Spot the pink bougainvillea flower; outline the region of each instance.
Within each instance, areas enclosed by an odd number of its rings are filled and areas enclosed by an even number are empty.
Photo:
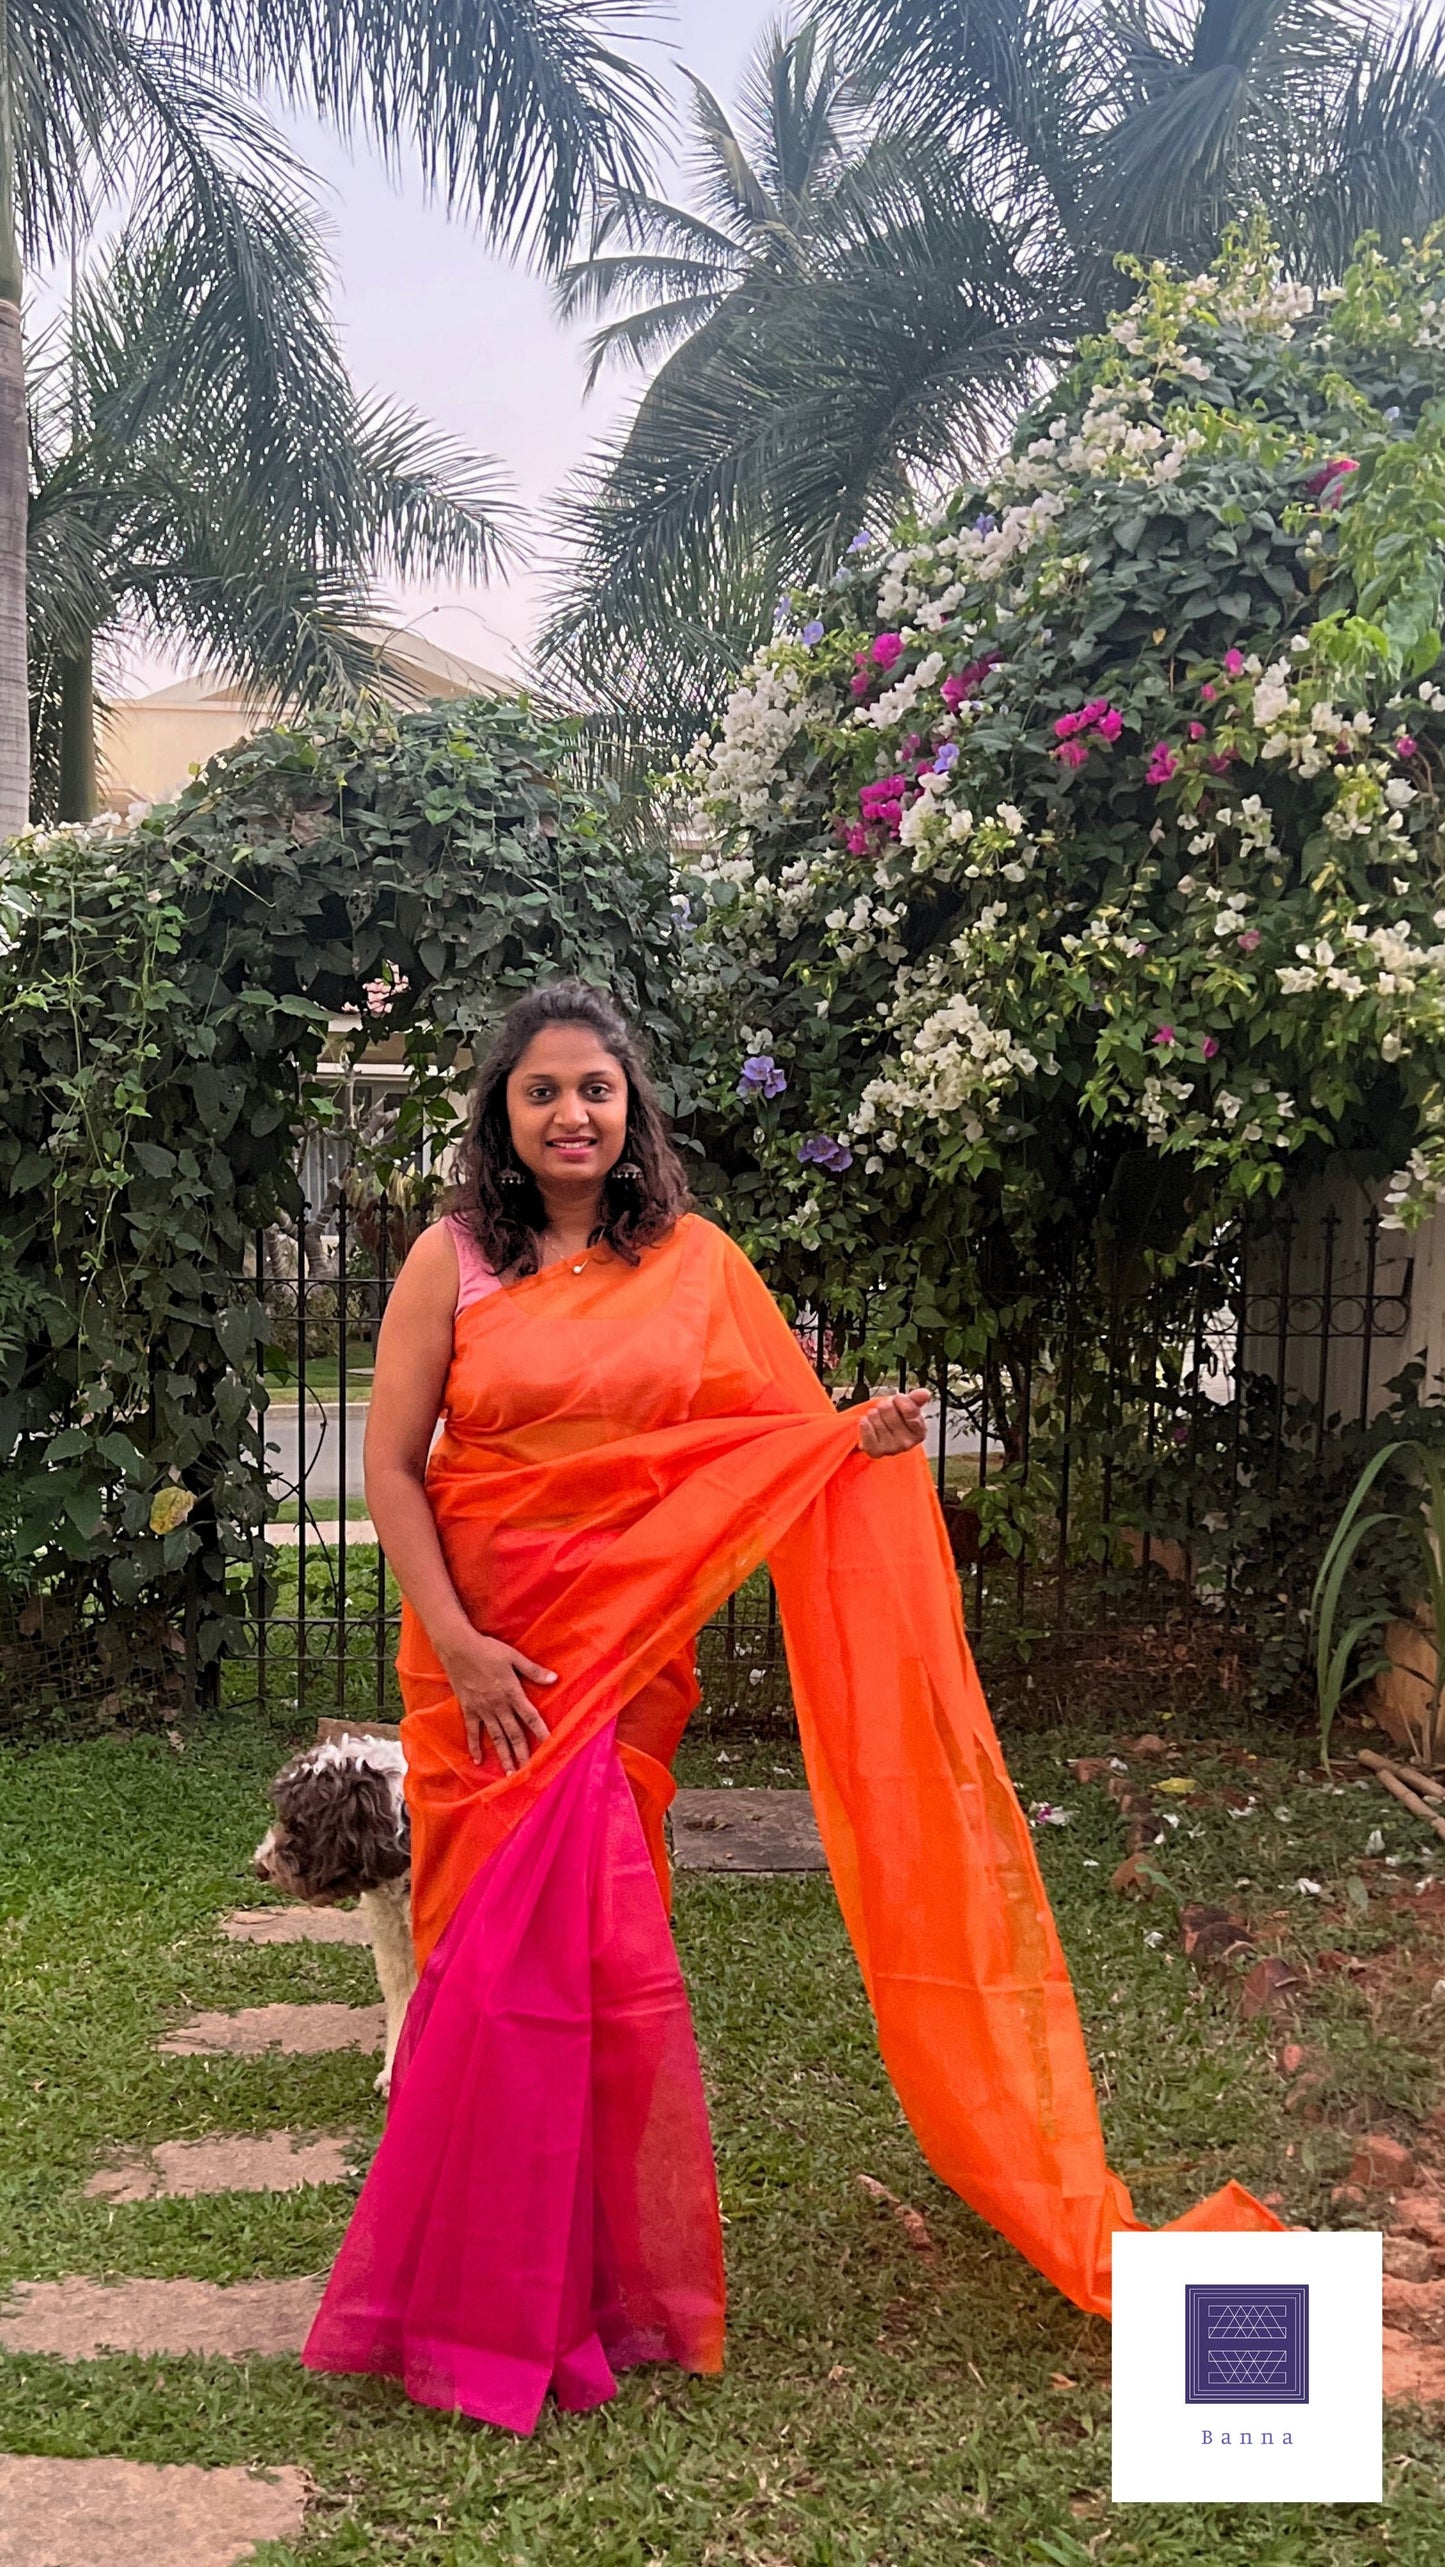
[[[1176,773],[1178,761],[1174,751],[1166,742],[1156,743],[1145,772],[1145,781],[1156,786],[1169,782]]]
[[[1212,1060],[1218,1053],[1220,1046],[1216,1037],[1206,1035],[1202,1044],[1202,1055],[1205,1061]]]
[[[943,680],[940,692],[947,710],[956,711],[967,698],[976,692],[990,673],[999,663],[1001,655],[997,650],[989,650],[957,672],[952,672]]]
[[[1259,946],[1262,940],[1261,930],[1250,928],[1242,932],[1236,940],[1240,950],[1247,954],[1253,953]]]
[[[1222,664],[1225,674],[1231,678],[1236,678],[1244,673],[1245,663],[1244,654],[1236,647],[1226,651]]]
[[[1396,741],[1396,753],[1403,760],[1413,759],[1418,753],[1418,745],[1415,739],[1407,734],[1401,734]]]
[[[1191,720],[1188,726],[1187,735],[1190,740],[1196,742],[1203,739],[1206,735],[1206,726],[1198,720]]]
[[[1176,1041],[1176,1031],[1171,1024],[1162,1024],[1156,1031],[1152,1039],[1154,1046],[1162,1048],[1172,1047]]]
[[[855,856],[862,856],[867,853],[868,843],[866,829],[860,824],[855,824],[847,830],[845,842],[849,853]]]
[[[1200,691],[1202,700],[1211,703],[1216,700],[1217,690],[1211,683],[1206,682],[1201,685]]]
[[[850,691],[854,697],[861,697],[867,693],[870,681],[866,674],[857,674],[850,681]]]
[[[1332,459],[1307,478],[1306,487],[1326,507],[1339,506],[1349,477],[1360,468],[1357,460],[1346,455]]]
[[[886,672],[892,668],[903,653],[904,647],[901,635],[895,632],[877,635],[871,646],[871,658],[875,666]]]
[[[1228,750],[1211,753],[1206,760],[1206,767],[1211,774],[1222,775],[1228,772],[1234,762],[1235,752]]]
[[[1053,753],[1069,767],[1079,767],[1086,762],[1087,746],[1082,743],[1082,735],[1092,732],[1109,745],[1118,739],[1122,726],[1122,715],[1104,699],[1090,699],[1080,709],[1058,716],[1053,725],[1055,736],[1066,745]]]

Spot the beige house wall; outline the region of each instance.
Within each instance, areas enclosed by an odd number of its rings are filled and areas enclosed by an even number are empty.
[[[224,678],[197,677],[144,696],[114,701],[101,720],[98,742],[101,796],[104,807],[125,814],[132,804],[174,800],[197,768],[277,718],[279,707],[258,700]],[[505,696],[517,693],[513,683],[411,634],[379,626],[371,631],[377,654],[376,688],[401,707],[478,695]]]

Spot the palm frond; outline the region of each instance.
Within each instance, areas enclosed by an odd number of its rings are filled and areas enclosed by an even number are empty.
[[[147,0],[134,1],[149,32],[198,54],[228,78],[309,106],[342,133],[367,132],[392,164],[413,156],[440,199],[475,218],[490,241],[527,249],[551,267],[566,257],[596,202],[615,188],[641,186],[660,122],[663,96],[655,80],[619,48],[619,39],[649,24],[645,11],[618,0],[378,0],[343,7],[331,0]]]

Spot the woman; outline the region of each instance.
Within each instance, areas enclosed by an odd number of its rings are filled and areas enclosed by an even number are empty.
[[[723,2271],[710,2141],[686,1998],[669,1934],[662,1817],[673,1790],[670,1764],[696,1696],[692,1642],[709,1615],[766,1558],[778,1589],[804,1754],[825,1848],[897,2091],[934,2169],[1084,2307],[1106,2308],[1109,2235],[1138,2221],[1108,2170],[1071,1989],[1032,1850],[966,1649],[955,1576],[921,1447],[922,1392],[836,1412],[756,1273],[722,1232],[687,1212],[685,1181],[630,1034],[608,999],[570,982],[539,990],[513,1007],[477,1082],[453,1214],[419,1241],[398,1278],[379,1343],[365,1457],[369,1509],[404,1596],[400,1655],[419,1981],[396,2062],[387,2128],[305,2351],[312,2368],[391,2373],[419,2400],[530,2432],[549,2389],[570,2408],[610,2397],[618,2368],[656,2358],[716,2371],[722,2358]],[[1233,2185],[1191,2215],[1191,2225],[1279,2225]]]

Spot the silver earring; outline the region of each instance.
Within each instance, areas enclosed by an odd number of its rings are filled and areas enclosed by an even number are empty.
[[[638,1164],[630,1160],[619,1163],[612,1172],[619,1181],[632,1185],[641,1184],[643,1172]]]
[[[522,1187],[526,1181],[523,1171],[510,1167],[501,1172],[499,1182],[503,1187]]]

